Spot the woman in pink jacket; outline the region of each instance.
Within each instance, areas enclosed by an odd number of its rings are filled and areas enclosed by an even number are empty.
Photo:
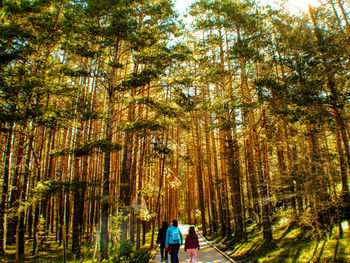
[[[200,249],[198,237],[193,226],[192,225],[189,229],[189,233],[186,238],[185,243],[185,252],[186,250],[190,258],[190,263],[195,263],[196,261],[197,251]]]

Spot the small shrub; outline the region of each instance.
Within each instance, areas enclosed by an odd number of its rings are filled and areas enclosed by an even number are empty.
[[[125,239],[120,242],[119,253],[119,257],[122,258],[130,258],[131,254],[133,250],[132,249],[133,246],[130,240]]]
[[[116,254],[110,258],[113,263],[125,263],[130,262],[131,256],[132,258],[133,247],[132,243],[128,240],[124,239],[125,240],[121,240],[119,246],[116,250]]]
[[[131,240],[122,240],[119,245],[115,255],[111,257],[111,261],[114,263],[148,263],[151,257],[151,253],[149,249],[145,249],[145,248],[136,250],[133,246],[133,244],[129,241]]]
[[[150,251],[147,249],[139,249],[134,252],[130,261],[130,263],[148,263],[151,257]]]

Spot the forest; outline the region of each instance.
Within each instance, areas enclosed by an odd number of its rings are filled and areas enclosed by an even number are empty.
[[[291,15],[280,0],[278,6],[264,5],[254,0],[197,0],[190,6],[186,19],[181,19],[172,0],[0,0],[0,147],[2,155],[0,165],[0,259],[9,262],[81,262],[85,260],[105,262],[147,262],[155,246],[156,232],[162,222],[177,219],[183,223],[197,225],[206,237],[218,240],[233,250],[253,241],[254,235],[260,235],[259,244],[252,245],[247,254],[233,257],[239,262],[259,262],[257,247],[265,254],[282,244],[294,230],[299,232],[289,243],[317,244],[307,261],[296,252],[293,256],[295,261],[276,257],[260,262],[350,262],[350,205],[349,182],[350,156],[349,140],[350,94],[350,3],[346,0],[323,0],[321,5],[298,15]],[[321,258],[327,241],[337,244],[329,258]],[[280,235],[282,224],[286,230]]]

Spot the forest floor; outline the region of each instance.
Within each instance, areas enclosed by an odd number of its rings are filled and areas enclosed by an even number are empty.
[[[74,260],[74,259],[71,253],[71,246],[65,252],[63,245],[59,245],[56,241],[56,236],[53,234],[49,234],[46,238],[39,242],[38,249],[36,255],[32,255],[32,242],[27,240],[26,244],[25,257],[21,262],[33,262],[37,263],[58,262],[65,262],[64,258],[66,257],[66,262],[84,262],[83,258],[78,261]],[[16,249],[15,244],[11,246],[7,247],[5,256],[2,258],[0,258],[0,262],[16,262]],[[86,261],[91,260],[93,252],[93,248],[89,242],[89,244],[83,240],[81,248],[83,257]],[[63,255],[66,254],[66,256]]]
[[[228,248],[225,252],[238,263],[255,262],[289,262],[287,263],[306,262],[312,263],[321,262],[335,262],[339,263],[346,262],[350,262],[350,231],[347,222],[342,223],[344,233],[342,238],[339,237],[338,227],[334,226],[331,235],[322,239],[318,239],[313,235],[314,233],[311,229],[304,226],[301,226],[296,223],[290,223],[284,220],[281,220],[273,226],[273,241],[268,243],[263,243],[263,234],[260,226],[252,225],[247,228],[247,241],[239,242],[235,242],[232,240],[221,240],[219,235],[208,236],[215,244],[224,243]]]
[[[222,240],[219,234],[207,236],[211,243],[222,249],[228,255],[237,263],[264,262],[292,263],[307,262],[311,263],[332,262],[342,263],[350,262],[350,230],[347,222],[343,222],[343,238],[339,237],[338,227],[334,225],[332,234],[323,239],[317,239],[312,230],[295,222],[291,223],[282,219],[273,225],[273,241],[268,243],[263,243],[263,234],[260,226],[254,224],[247,228],[247,241],[239,242],[235,242],[232,240]],[[63,246],[59,246],[56,242],[54,235],[49,235],[40,247],[37,255],[31,256],[30,250],[33,244],[26,242],[26,256],[24,262],[64,262],[64,253]],[[230,262],[201,237],[201,249],[198,255],[197,263]],[[72,257],[70,247],[67,251],[67,262],[91,262],[94,250],[94,244],[82,241],[82,253],[85,258],[75,261]],[[7,248],[5,257],[0,258],[0,262],[15,262],[15,245]],[[183,250],[183,245],[180,251],[180,262],[188,262],[188,256]],[[184,238],[187,234],[187,226],[183,227],[182,231]],[[159,250],[154,261],[160,263]],[[148,236],[147,241],[151,241]],[[224,248],[226,244],[227,249]]]

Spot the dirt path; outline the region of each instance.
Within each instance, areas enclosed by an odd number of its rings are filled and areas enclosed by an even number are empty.
[[[233,260],[231,261],[224,256],[208,243],[204,238],[200,236],[199,243],[200,241],[200,249],[197,255],[197,259],[196,263],[213,263],[230,262],[234,262]],[[179,259],[180,263],[185,262],[189,262],[187,252],[184,251],[184,246],[183,244],[180,248]],[[182,234],[184,238],[185,239],[188,233],[188,231],[189,225],[180,225],[180,229]],[[154,262],[161,262],[160,251],[158,250],[155,259],[154,257]],[[168,262],[170,263],[170,258],[169,256]]]

